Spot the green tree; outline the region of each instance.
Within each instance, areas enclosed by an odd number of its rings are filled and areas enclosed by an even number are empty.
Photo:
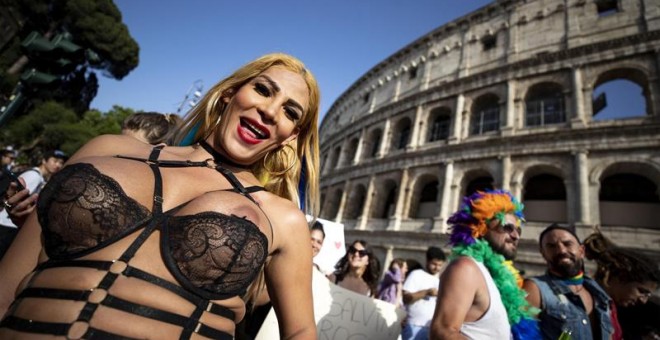
[[[34,107],[30,114],[22,116],[10,122],[7,128],[2,130],[0,137],[0,144],[17,146],[21,149],[29,151],[36,148],[47,149],[60,149],[69,154],[73,154],[83,145],[91,139],[102,134],[119,134],[121,130],[121,124],[124,119],[135,111],[129,108],[114,106],[110,111],[103,113],[97,110],[87,110],[80,119],[70,108],[53,101],[48,101]]]
[[[85,59],[71,73],[64,76],[60,87],[54,91],[42,91],[33,95],[33,101],[56,100],[73,109],[79,116],[84,113],[97,93],[98,83],[94,70],[99,70],[106,76],[120,80],[131,72],[139,64],[139,46],[131,36],[126,26],[122,21],[121,14],[112,0],[0,0],[3,10],[11,13],[20,26],[17,36],[9,41],[0,51],[0,80],[1,98],[9,98],[8,88],[13,88],[20,73],[30,61],[27,56],[17,56],[21,42],[30,32],[37,31],[50,40],[57,33],[67,32],[71,34],[74,43],[97,54],[99,60]]]

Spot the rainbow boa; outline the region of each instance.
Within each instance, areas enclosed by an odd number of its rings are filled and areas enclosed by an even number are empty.
[[[523,206],[510,192],[502,190],[491,190],[483,192],[479,191],[474,194],[464,198],[460,210],[451,216],[447,222],[452,225],[450,242],[453,246],[451,257],[468,256],[483,264],[488,270],[501,296],[502,302],[506,310],[513,337],[517,340],[530,339],[541,339],[538,321],[535,317],[539,310],[531,306],[525,298],[527,293],[522,289],[523,280],[518,271],[510,261],[505,260],[504,256],[493,251],[487,241],[481,239],[488,231],[488,224],[495,219],[505,224],[505,214],[513,214],[516,218],[518,226],[524,219],[522,212]]]

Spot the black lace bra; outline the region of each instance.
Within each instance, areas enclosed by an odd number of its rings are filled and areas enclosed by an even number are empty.
[[[188,203],[162,213],[162,182],[159,167],[208,166],[208,162],[186,162],[158,160],[160,148],[156,147],[147,162],[155,175],[154,203],[151,211],[127,195],[114,179],[101,173],[92,164],[80,163],[69,165],[53,176],[40,194],[38,204],[38,216],[44,236],[44,248],[50,259],[38,266],[38,270],[56,267],[89,267],[109,271],[97,288],[109,289],[118,275],[132,276],[163,287],[187,299],[197,306],[197,319],[204,310],[232,319],[234,315],[230,309],[208,302],[242,295],[261,269],[268,254],[268,239],[253,222],[244,217],[213,212],[203,212],[192,215],[173,215]],[[212,338],[226,339],[228,334],[189,320],[196,316],[174,317],[170,313],[118,299],[109,299],[101,304],[136,314],[147,309],[143,316],[179,325],[184,328],[182,339],[193,331]],[[181,287],[132,266],[128,262],[154,230],[160,230],[160,245],[164,263]],[[141,229],[141,233],[118,260],[127,265],[121,271],[113,270],[114,261],[79,260],[79,258],[103,248]],[[27,288],[17,297],[42,297],[70,299],[74,291],[57,289]],[[263,187],[244,187],[229,170],[217,164],[216,170],[223,174],[234,187],[230,190],[242,195],[258,205],[249,194]],[[30,321],[30,329],[20,326],[22,319],[10,315],[0,325],[24,331],[35,332],[34,322]],[[77,321],[89,322],[93,314],[85,307]],[[56,323],[40,322],[49,330]],[[147,160],[120,156],[116,157],[143,161]],[[67,327],[62,326],[61,335],[65,335]],[[90,328],[92,332],[103,333],[103,331]],[[53,291],[46,295],[43,290]],[[37,332],[55,334],[51,331]]]

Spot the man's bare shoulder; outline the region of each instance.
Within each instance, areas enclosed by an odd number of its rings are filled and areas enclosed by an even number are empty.
[[[452,260],[447,267],[443,272],[442,277],[446,279],[446,278],[451,277],[461,278],[466,277],[472,277],[474,274],[479,272],[479,269],[476,264],[474,260],[468,257],[464,256],[460,256]]]

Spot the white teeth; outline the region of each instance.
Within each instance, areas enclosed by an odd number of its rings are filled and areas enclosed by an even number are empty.
[[[266,138],[266,137],[259,128],[251,124],[247,121],[243,121],[243,122],[257,137],[258,138],[262,139]]]

